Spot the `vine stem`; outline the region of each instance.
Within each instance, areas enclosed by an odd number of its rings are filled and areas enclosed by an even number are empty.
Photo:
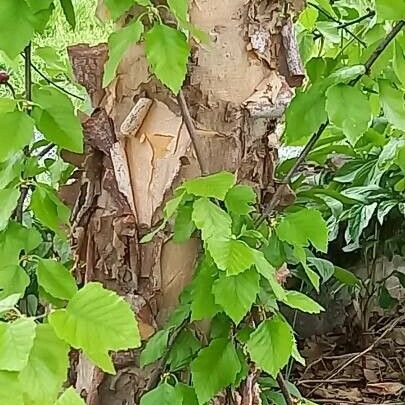
[[[337,28],[341,28],[351,36],[355,39],[365,48],[367,47],[367,44],[360,38],[349,29],[345,26],[340,27],[340,25],[342,25],[341,21],[330,14],[323,9],[323,8],[316,4],[311,2],[307,3],[312,7],[316,9],[320,12],[325,16],[339,25]]]
[[[32,81],[31,60],[32,52],[31,43],[29,43],[24,50],[24,54],[25,64],[24,68],[25,74],[25,99],[29,104],[32,100]],[[14,215],[17,222],[22,223],[22,219],[23,215],[24,205],[29,189],[26,185],[20,185],[20,196],[18,200]],[[29,151],[28,147],[24,147],[24,153],[27,157],[29,155]],[[31,113],[31,106],[27,105],[27,114],[30,115]]]
[[[341,29],[353,25],[363,21],[364,20],[374,17],[376,13],[375,12],[374,10],[371,10],[366,14],[350,21],[343,23],[342,23],[336,27]]]
[[[30,67],[33,70],[49,84],[53,86],[66,94],[82,101],[86,100],[82,97],[73,93],[61,86],[57,83],[48,77],[32,62],[31,58],[30,57],[29,62]],[[25,64],[27,65],[27,56],[25,52],[22,55],[26,62]]]
[[[276,207],[283,190],[290,182],[292,178],[300,166],[305,160],[310,152],[321,136],[329,123],[329,119],[321,125],[316,133],[311,137],[294,164],[283,179],[281,184],[273,195],[269,203],[259,218],[255,222],[256,227],[260,226],[272,213]],[[378,58],[405,25],[405,20],[400,20],[391,31],[378,46],[370,56],[364,65],[365,71],[350,82],[350,85],[354,86],[358,83],[364,74],[368,74],[371,68]]]

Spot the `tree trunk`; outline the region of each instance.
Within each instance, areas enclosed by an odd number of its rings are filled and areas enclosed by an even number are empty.
[[[91,48],[85,45],[73,46],[69,51],[76,79],[87,88],[95,108],[93,115],[84,122],[86,153],[78,181],[62,191],[66,200],[75,200],[72,218],[72,241],[76,262],[76,276],[80,282],[99,280],[107,287],[126,297],[136,312],[143,341],[147,339],[159,328],[176,305],[179,294],[192,277],[199,250],[199,241],[194,239],[184,244],[175,244],[167,231],[160,231],[150,244],[139,244],[139,239],[158,223],[162,216],[162,208],[176,186],[185,179],[222,170],[237,172],[238,178],[255,186],[264,204],[274,191],[273,170],[278,139],[276,132],[283,113],[293,93],[290,87],[302,83],[303,76],[288,15],[295,16],[303,1],[267,0],[194,0],[190,12],[192,22],[210,35],[212,42],[206,46],[195,46],[189,66],[189,74],[183,89],[196,129],[198,149],[203,161],[198,161],[176,98],[149,73],[142,45],[135,45],[126,53],[113,83],[103,91],[101,83],[104,63],[107,57],[107,48],[105,44]],[[137,404],[153,368],[139,369],[138,364],[139,350],[115,354],[116,376],[106,376],[80,355],[76,365],[76,387],[87,398],[87,404],[100,405]],[[78,161],[77,157],[67,156],[71,160]]]

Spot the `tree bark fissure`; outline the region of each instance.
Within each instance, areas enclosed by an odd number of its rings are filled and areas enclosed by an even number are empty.
[[[196,138],[194,147],[177,99],[150,74],[142,46],[134,44],[123,58],[114,81],[107,89],[102,88],[103,67],[108,53],[105,43],[94,47],[79,45],[70,48],[69,53],[76,79],[87,89],[95,109],[91,117],[84,119],[85,158],[67,153],[64,158],[80,166],[80,178],[61,192],[63,199],[73,207],[71,238],[75,256],[76,278],[83,283],[96,279],[125,297],[136,312],[142,339],[147,340],[164,322],[177,303],[178,295],[191,279],[200,248],[198,238],[182,244],[173,243],[167,230],[159,232],[151,243],[140,245],[138,240],[161,220],[163,206],[175,187],[184,180],[202,174],[194,150],[198,149],[206,173],[227,170],[236,172],[239,180],[253,185],[265,204],[275,191],[273,175],[278,143],[277,131],[285,109],[293,95],[292,86],[298,71],[289,71],[288,52],[283,48],[282,27],[302,6],[303,1],[287,2],[290,8],[286,10],[284,1],[200,0],[190,10],[191,21],[214,39],[208,47],[196,47],[191,58],[188,75],[183,91],[193,122]],[[81,355],[78,362],[76,388],[83,393],[91,405],[135,405],[148,383],[153,367],[139,368],[139,350],[114,355],[117,376],[104,375]],[[249,379],[250,386],[239,391],[251,397],[257,386]]]

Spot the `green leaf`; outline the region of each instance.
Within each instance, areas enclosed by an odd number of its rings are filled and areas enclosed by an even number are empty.
[[[267,260],[262,252],[257,252],[255,255],[255,266],[260,274],[268,280],[271,288],[275,296],[279,300],[284,300],[286,292],[285,292],[284,288],[280,285],[276,279],[276,270]]]
[[[390,84],[388,80],[380,80],[379,83],[380,100],[381,106],[387,119],[395,128],[405,131],[405,102],[403,96],[403,92],[399,90],[394,89]]]
[[[15,307],[20,299],[20,294],[12,294],[3,299],[0,300],[0,317],[3,313],[7,312]]]
[[[234,382],[238,374],[241,369],[241,365],[233,343],[227,339],[213,339],[209,346],[201,350],[197,358],[193,361],[191,365],[192,380],[200,404],[204,404],[212,398],[221,390]]]
[[[309,297],[304,294],[297,291],[287,291],[286,297],[284,303],[292,308],[298,309],[305,312],[312,314],[318,314],[325,309],[315,301]]]
[[[182,22],[186,22],[188,19],[188,0],[167,0],[167,3],[170,9],[175,16],[178,21]]]
[[[24,318],[20,318],[11,323],[0,322],[0,370],[15,371],[20,371],[27,365],[29,353],[33,345],[35,334],[35,329],[36,325],[34,319]]]
[[[4,189],[0,191],[0,199],[2,206],[0,212],[0,231],[4,230],[7,227],[9,220],[13,213],[17,205],[20,195],[19,190],[15,189]]]
[[[327,225],[320,212],[314,209],[303,208],[296,212],[290,213],[283,217],[276,229],[276,233],[280,240],[285,241],[293,245],[303,246],[307,246],[310,241],[316,249],[326,253],[328,242],[328,232]]]
[[[377,17],[378,22],[384,22],[387,20],[392,20],[397,21],[405,19],[405,4],[403,0],[375,0],[376,5]]]
[[[53,1],[54,0],[25,0],[28,5],[31,9],[33,13],[33,17],[30,21],[34,28],[36,33],[42,34],[45,29],[55,7]]]
[[[302,356],[298,349],[296,340],[294,338],[294,344],[292,354],[291,356],[299,363],[304,366],[306,365],[306,361],[305,360]]]
[[[42,259],[38,261],[37,276],[39,285],[44,288],[45,291],[54,297],[63,300],[70,300],[77,292],[77,286],[74,278],[70,272],[60,263],[54,260],[46,259]]]
[[[366,96],[359,90],[357,88],[342,84],[338,84],[328,89],[326,93],[327,100],[326,103],[326,108],[330,121],[337,127],[341,129],[348,139],[350,143],[354,146],[367,129],[372,117],[370,105]],[[347,107],[350,104],[350,114],[348,114]]]
[[[104,2],[110,13],[112,18],[115,20],[117,19],[127,11],[135,4],[133,3],[138,3],[137,1],[133,0],[104,0]]]
[[[391,309],[397,305],[398,304],[398,300],[396,298],[392,297],[385,285],[381,285],[379,292],[378,301],[381,308],[386,310]]]
[[[85,285],[71,300],[65,309],[56,310],[48,316],[48,320],[58,336],[75,348],[81,348],[90,359],[103,370],[110,373],[114,373],[114,367],[108,356],[110,350],[116,351],[139,347],[140,343],[140,338],[136,319],[128,303],[114,292],[104,289],[101,284],[93,282]]]
[[[11,112],[12,112],[15,110],[17,103],[17,101],[13,99],[9,98],[2,97],[1,99],[0,97],[0,114]]]
[[[0,266],[0,299],[4,298],[12,294],[18,294],[21,298],[24,294],[25,290],[30,283],[30,279],[29,277],[23,268],[17,265],[8,265],[4,266]]]
[[[143,367],[154,362],[163,356],[167,348],[168,341],[170,330],[160,330],[153,335],[147,342],[145,347],[142,351],[140,358],[140,366]]]
[[[227,276],[222,274],[213,286],[213,291],[215,299],[215,303],[221,306],[226,314],[238,325],[251,307],[255,300],[260,288],[259,283],[259,275],[255,269],[250,269],[235,276]]]
[[[313,1],[317,4],[325,11],[329,14],[335,17],[336,17],[336,14],[329,2],[329,0],[315,0]]]
[[[6,405],[20,405],[24,404],[23,396],[20,384],[18,380],[18,372],[11,372],[0,370],[0,403]]]
[[[174,372],[179,370],[188,364],[192,359],[195,354],[200,350],[201,346],[200,342],[190,330],[183,330],[180,334],[176,339],[171,349],[166,363],[170,365],[170,371]]]
[[[335,266],[335,270],[334,277],[342,283],[346,285],[353,286],[360,285],[360,280],[351,272],[342,268]]]
[[[32,194],[30,206],[38,220],[45,226],[52,230],[60,237],[65,237],[64,231],[64,227],[68,223],[70,215],[70,210],[59,199],[54,189],[44,184],[38,184]]]
[[[69,365],[69,360],[68,356],[69,350],[69,346],[57,337],[49,324],[39,324],[36,328],[36,334],[33,346],[30,352],[27,365],[19,374],[19,380],[24,393],[25,403],[35,405],[47,404],[51,401],[55,401],[63,383],[65,382]]]
[[[251,267],[255,261],[254,250],[249,247],[245,242],[233,239],[209,239],[207,242],[207,247],[209,252],[219,269],[227,272],[227,275],[236,275],[243,272]]]
[[[250,339],[247,343],[247,348],[253,361],[262,369],[274,378],[277,374],[287,363],[293,351],[294,339],[290,326],[282,319],[278,315],[270,320],[266,320],[260,324],[256,330],[250,335]]]
[[[187,198],[187,194],[183,187],[181,187],[176,190],[175,197],[168,201],[165,205],[164,210],[163,208],[164,218],[167,220],[171,218],[176,212],[182,204]]]
[[[3,162],[9,159],[17,152],[23,149],[27,145],[29,144],[33,136],[34,126],[33,120],[26,114],[20,111],[14,111],[0,114],[0,135],[2,138],[0,142],[0,162]]]
[[[333,264],[329,261],[328,260],[315,257],[309,257],[308,256],[307,261],[314,266],[322,278],[324,282],[328,281],[333,275],[335,270]]]
[[[305,144],[308,138],[317,131],[321,124],[327,120],[327,115],[325,109],[325,98],[324,91],[320,86],[316,85],[304,92],[298,91],[288,107],[286,113],[286,125],[284,137],[287,145],[300,145]]]
[[[405,86],[405,54],[404,49],[401,45],[400,41],[396,39],[394,46],[394,53],[393,66],[395,74],[402,84],[402,86]]]
[[[192,283],[192,287],[191,294],[192,298],[191,305],[191,321],[205,319],[213,317],[216,313],[220,311],[220,307],[216,304],[212,292],[213,284],[218,275],[218,271],[214,264],[210,263],[208,259],[204,258],[199,265],[198,271]]]
[[[173,230],[174,232],[173,240],[178,243],[182,243],[190,239],[191,235],[192,235],[196,228],[192,220],[193,206],[191,203],[189,203],[180,206],[176,216]]]
[[[15,59],[25,48],[33,37],[34,33],[34,27],[32,23],[34,16],[30,8],[25,1],[6,1],[2,0],[0,3],[0,49],[4,51],[10,59]]]
[[[319,85],[321,88],[325,90],[332,85],[348,83],[352,80],[365,73],[365,69],[364,65],[352,65],[350,66],[345,66],[337,70],[323,80]]]
[[[71,99],[66,95],[53,87],[47,86],[34,86],[33,91],[33,101],[39,105],[34,107],[32,115],[39,130],[47,140],[56,144],[61,148],[78,153],[83,153],[83,134],[81,125],[79,119],[74,113],[74,108]]]
[[[60,0],[61,6],[66,19],[69,24],[73,30],[76,28],[76,20],[75,11],[72,2],[72,0]]]
[[[143,32],[144,27],[141,21],[136,20],[125,27],[111,34],[108,39],[109,57],[105,66],[103,80],[103,87],[106,87],[115,77],[117,68],[124,54],[130,45],[138,42]]]
[[[369,224],[377,207],[377,202],[367,205],[362,205],[354,206],[349,212],[349,219],[346,231],[345,232],[345,238],[346,242],[354,244],[353,249],[358,248],[358,244],[363,231]]]
[[[399,282],[400,282],[401,286],[405,288],[405,273],[398,271],[394,271],[395,278],[396,276]],[[1,304],[0,302],[0,306],[1,308]]]
[[[194,388],[191,387],[182,383],[178,383],[175,388],[181,395],[183,399],[182,405],[199,405],[198,402],[196,394]]]
[[[378,208],[377,217],[380,224],[381,225],[383,225],[384,219],[389,213],[393,208],[397,206],[398,202],[394,200],[389,202],[389,200],[387,201],[383,201],[379,204]]]
[[[231,188],[227,193],[225,199],[225,205],[228,211],[235,214],[240,215],[247,215],[255,209],[251,206],[256,203],[256,195],[252,188],[248,186],[244,185],[236,185]]]
[[[194,202],[193,209],[192,218],[197,228],[201,230],[203,240],[206,241],[213,237],[219,237],[223,238],[231,236],[231,231],[232,221],[230,216],[223,210],[206,198],[200,198]]]
[[[316,272],[309,268],[308,264],[307,263],[307,256],[305,250],[302,246],[295,245],[294,248],[293,253],[294,251],[294,256],[298,259],[302,266],[311,284],[313,285],[317,292],[319,292],[320,282],[320,278]]]
[[[190,51],[190,47],[184,34],[171,27],[156,22],[153,27],[145,34],[145,46],[147,59],[151,67],[152,71],[162,83],[166,85],[173,93],[178,94],[181,88],[187,72],[187,64]]]
[[[298,23],[302,25],[306,30],[311,31],[315,28],[316,23],[318,16],[319,13],[317,9],[310,7],[306,7],[301,13],[299,16]]]
[[[222,201],[224,200],[228,192],[234,185],[236,181],[235,175],[231,173],[227,172],[220,172],[215,174],[190,180],[184,183],[183,186],[189,194],[201,197],[209,197],[218,199]]]
[[[159,386],[142,396],[140,403],[140,405],[183,405],[183,397],[180,391],[175,389],[174,387],[163,381]]]
[[[0,234],[0,255],[2,263],[1,264],[2,266],[11,265],[16,265],[19,263],[20,255],[23,250],[28,253],[38,247],[42,241],[41,234],[33,228],[28,229],[13,221],[10,221],[7,229]]]
[[[69,387],[58,399],[55,403],[55,405],[85,405],[85,402],[75,390],[73,387]]]

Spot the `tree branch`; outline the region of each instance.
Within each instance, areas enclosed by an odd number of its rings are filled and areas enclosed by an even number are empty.
[[[289,183],[299,167],[303,163],[310,152],[325,130],[329,123],[329,119],[321,125],[316,133],[312,135],[312,136],[300,154],[296,161],[282,181],[281,184],[273,195],[268,205],[260,216],[255,222],[256,227],[260,226],[268,217],[273,211],[278,203],[279,198],[283,190]],[[364,65],[365,71],[349,83],[353,86],[358,83],[364,74],[368,74],[371,68],[378,58],[390,43],[405,25],[405,21],[402,20],[397,23],[392,30],[376,48]]]
[[[199,164],[202,174],[207,174],[204,164],[203,155],[197,144],[197,136],[196,132],[190,112],[182,90],[181,89],[177,97],[178,102],[180,106],[184,122],[186,126],[190,136],[192,144],[194,148],[197,160]]]
[[[335,23],[339,24],[338,29],[341,24],[342,24],[340,20],[339,20],[327,12],[317,4],[310,2],[307,4],[316,9],[332,21],[337,22]],[[367,44],[360,38],[349,29],[346,27],[341,27],[342,29],[355,39],[365,48],[367,47]]]

